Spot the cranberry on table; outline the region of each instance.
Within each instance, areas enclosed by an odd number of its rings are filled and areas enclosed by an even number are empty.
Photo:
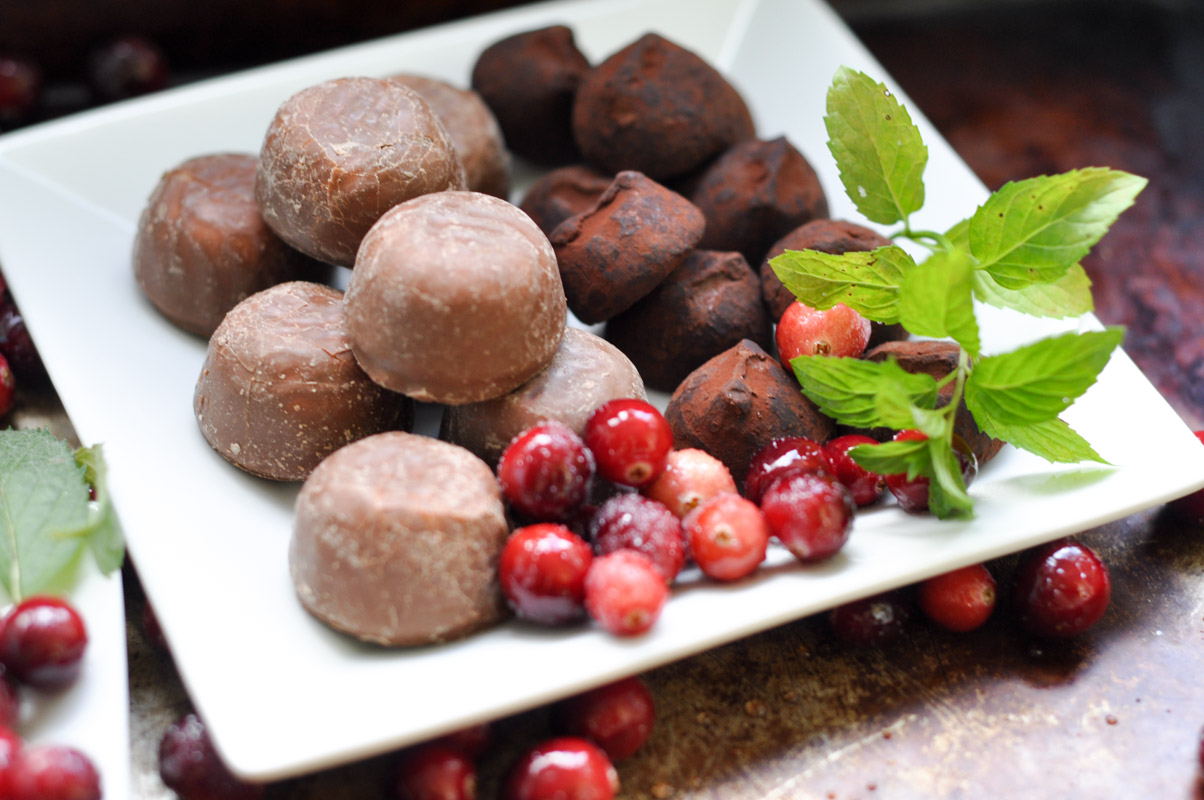
[[[74,748],[55,745],[42,745],[20,750],[9,768],[9,797],[13,800],[99,800],[102,796],[99,773],[88,757]]]
[[[158,752],[160,777],[165,785],[179,795],[181,800],[210,800],[215,797],[224,800],[255,800],[264,794],[261,786],[245,782],[233,775],[220,759],[202,722],[196,714],[189,713],[170,725],[160,740]]]
[[[794,473],[778,479],[764,492],[760,506],[770,531],[800,562],[809,563],[829,558],[838,552],[849,539],[856,507],[847,489],[841,484],[826,475],[814,473]]]
[[[0,630],[0,662],[18,681],[41,689],[56,690],[66,687],[77,679],[88,640],[84,622],[76,610],[62,598],[36,596],[24,600],[11,610]]]
[[[1110,600],[1111,585],[1109,570],[1093,550],[1079,541],[1068,538],[1042,545],[1025,554],[1015,574],[1013,592],[1014,609],[1023,627],[1031,633],[1046,638],[1061,638],[1079,634],[1093,626],[1104,615]]]
[[[1204,524],[1204,488],[1193,493],[1172,501],[1169,505],[1172,512],[1182,520],[1195,524]],[[1195,435],[1204,445],[1204,431],[1196,431]]]
[[[870,647],[885,644],[900,638],[905,632],[910,613],[899,592],[887,592],[838,606],[829,613],[829,624],[834,635],[844,643],[857,647]]]
[[[760,504],[764,492],[775,479],[796,472],[820,472],[830,468],[827,454],[820,443],[804,437],[786,437],[773,440],[753,456],[744,486],[744,495],[754,503]]]
[[[647,496],[662,503],[679,518],[684,517],[699,504],[721,493],[737,493],[737,488],[729,470],[723,462],[706,452],[695,447],[669,452],[665,470],[655,481],[643,490]]]
[[[167,61],[161,49],[147,39],[137,36],[123,36],[106,43],[92,52],[87,67],[89,84],[101,99],[107,101],[123,99],[160,90],[167,86],[169,75]]]
[[[585,577],[585,605],[590,617],[609,633],[618,636],[633,636],[642,634],[649,630],[659,618],[668,597],[668,589],[663,574],[648,557],[634,550],[620,550],[595,558]]]
[[[518,436],[507,446],[498,463],[498,476],[504,497],[515,510],[535,520],[554,521],[565,519],[585,501],[595,469],[594,457],[579,435],[559,421],[549,421],[534,426]]]
[[[651,691],[642,679],[633,676],[586,692],[557,703],[553,713],[557,729],[563,733],[588,739],[603,748],[613,763],[627,758],[639,750],[651,735],[655,719],[655,706]]]
[[[848,489],[856,505],[860,507],[871,505],[880,499],[886,487],[884,476],[869,471],[855,462],[847,453],[851,448],[861,445],[876,445],[878,441],[868,436],[857,434],[848,434],[831,440],[824,445],[824,451],[828,458],[830,470],[834,477]]]
[[[966,632],[976,629],[986,622],[995,608],[997,596],[996,582],[988,569],[983,564],[976,564],[951,571],[923,581],[919,586],[917,602],[922,612],[936,624],[955,632]]]
[[[407,752],[398,763],[394,774],[393,795],[396,800],[475,800],[477,783],[476,768],[471,758],[461,751],[444,745],[431,743]]]
[[[33,64],[23,59],[11,57],[0,56],[0,123],[13,123],[23,121],[37,103],[41,95],[42,79],[40,70]]]
[[[15,376],[23,380],[42,377],[46,372],[20,312],[9,296],[5,295],[0,302],[0,354],[6,358]]]
[[[619,790],[619,781],[617,772],[603,750],[593,743],[579,737],[561,737],[546,741],[528,750],[510,769],[503,784],[500,800],[611,800]]]
[[[789,306],[782,316],[776,330],[776,340],[780,358],[786,369],[792,372],[791,359],[801,356],[860,357],[868,344],[871,328],[869,320],[844,304],[838,304],[827,310],[817,310],[796,301]]]
[[[930,478],[920,475],[909,480],[906,474],[885,475],[886,485],[904,511],[917,514],[926,513],[929,509],[929,496]],[[964,485],[968,487],[977,473],[977,460],[967,443],[955,434],[952,438],[953,447],[960,469]],[[905,429],[895,434],[892,441],[922,441],[928,438],[923,432],[912,429]]]
[[[589,533],[597,553],[603,555],[623,549],[637,551],[648,557],[663,575],[665,582],[672,583],[686,562],[686,548],[681,520],[661,502],[639,494],[618,494],[605,501],[589,521]]]
[[[511,607],[518,617],[541,624],[556,625],[576,621],[584,616],[585,576],[593,560],[592,547],[562,524],[538,523],[514,531],[507,541],[500,558],[499,572],[501,587]]]
[[[458,750],[471,758],[479,757],[485,753],[492,741],[492,727],[490,723],[486,722],[468,726],[451,732],[431,740],[431,744],[438,744]]]
[[[657,409],[645,401],[634,399],[616,399],[603,404],[587,421],[583,439],[595,456],[598,473],[608,480],[622,485],[638,487],[650,484],[664,471],[669,453],[673,446],[673,434],[668,424]]]
[[[693,557],[704,574],[718,580],[731,581],[747,576],[764,561],[770,536],[770,531],[763,514],[756,504],[738,495],[724,494],[711,499],[691,512],[682,522]]]

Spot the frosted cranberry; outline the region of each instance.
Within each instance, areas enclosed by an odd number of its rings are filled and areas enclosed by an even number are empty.
[[[724,494],[711,499],[691,512],[682,522],[691,552],[700,569],[711,578],[727,581],[739,579],[749,574],[764,561],[770,536],[769,528],[760,509],[751,501],[734,494]]]
[[[394,774],[393,797],[397,800],[474,800],[476,796],[476,768],[470,757],[456,749],[437,744],[428,744],[408,752],[399,760]]]
[[[594,689],[560,702],[553,708],[557,728],[563,733],[588,739],[599,745],[614,763],[627,758],[639,750],[651,735],[655,717],[655,707],[652,694],[645,682],[637,677],[631,677]]]
[[[684,535],[681,520],[660,502],[638,494],[622,494],[609,498],[590,519],[589,530],[596,551],[602,555],[621,550],[635,550],[647,556],[660,571],[666,582],[672,582],[683,567],[686,559]]]
[[[118,100],[157,91],[166,87],[169,75],[167,61],[163,53],[156,45],[142,37],[134,36],[124,36],[115,39],[94,50],[89,58],[88,69],[89,83],[100,98],[105,101]]]
[[[160,740],[158,751],[160,777],[165,785],[179,795],[182,800],[210,800],[215,797],[224,800],[255,800],[264,794],[261,786],[245,782],[233,775],[221,760],[214,748],[206,728],[197,715],[190,713],[168,726]]]
[[[905,474],[885,475],[887,487],[894,496],[903,510],[909,513],[926,513],[929,509],[929,478],[919,475],[911,479]],[[977,473],[977,460],[967,443],[960,436],[954,435],[952,439],[953,448],[959,464],[964,484],[969,487]],[[894,434],[893,441],[922,441],[927,439],[926,435],[919,430],[907,429]]]
[[[619,550],[612,553],[595,558],[585,578],[585,605],[589,614],[603,629],[616,636],[632,636],[644,633],[652,627],[659,618],[668,597],[668,589],[663,575],[651,560],[641,553],[631,550]]]
[[[776,341],[780,357],[787,370],[793,370],[790,362],[794,357],[807,356],[860,357],[868,344],[870,333],[870,322],[845,304],[838,304],[827,310],[817,310],[796,301],[789,306],[783,314],[776,329]]]
[[[81,752],[73,748],[55,745],[45,745],[20,750],[11,765],[9,773],[9,793],[12,800],[98,800],[102,797],[99,774],[89,758]]]
[[[858,647],[869,647],[887,643],[901,637],[905,631],[910,614],[899,592],[887,592],[839,606],[830,612],[829,621],[831,629],[836,637],[847,644]]]
[[[475,758],[484,754],[492,741],[492,726],[486,722],[465,727],[440,736],[430,742],[458,750],[471,758]]]
[[[33,64],[22,59],[7,57],[0,57],[0,122],[11,123],[22,121],[36,105],[41,94],[42,82],[40,70]]]
[[[498,475],[503,495],[515,510],[535,520],[550,521],[566,519],[586,500],[595,469],[593,455],[576,433],[560,422],[549,421],[534,426],[515,438],[502,454],[498,466]]]
[[[13,765],[22,747],[22,742],[20,736],[7,726],[0,726],[0,798],[11,798],[11,776]]]
[[[18,684],[14,677],[4,667],[0,665],[0,729],[6,728],[15,729],[18,725],[20,714],[20,692]],[[4,797],[0,793],[0,798]]]
[[[772,440],[752,458],[744,486],[744,496],[758,505],[765,490],[776,479],[792,472],[814,472],[827,470],[829,466],[827,455],[819,443],[803,437],[786,437]]]
[[[829,462],[829,468],[833,476],[848,489],[856,505],[860,507],[873,504],[880,499],[886,487],[885,478],[860,466],[848,454],[849,449],[861,445],[874,445],[878,442],[869,436],[850,434],[833,439],[823,446]]]
[[[940,626],[955,632],[965,632],[978,628],[989,618],[995,607],[997,595],[995,580],[984,565],[978,564],[961,568],[929,579],[920,584],[917,597],[918,605],[927,617]]]
[[[1204,488],[1193,493],[1172,501],[1169,505],[1172,512],[1182,520],[1195,524],[1204,524]],[[1204,431],[1197,431],[1194,435],[1204,444]]]
[[[524,753],[506,774],[501,794],[502,800],[611,800],[619,789],[618,774],[603,750],[589,741],[575,737],[560,737],[543,742]]]
[[[640,487],[652,483],[663,471],[674,442],[671,429],[659,411],[649,403],[635,399],[616,399],[605,403],[588,420],[584,434],[585,441],[595,457],[599,474],[611,481],[622,485]]]
[[[1033,549],[1024,556],[1016,572],[1013,593],[1014,608],[1022,625],[1031,633],[1048,638],[1058,638],[1072,636],[1087,630],[1104,615],[1110,600],[1110,577],[1108,569],[1092,549],[1074,539],[1062,539]]]
[[[586,542],[563,525],[548,523],[540,523],[515,530],[507,541],[500,558],[500,584],[511,607],[519,617],[537,623],[551,625],[563,624],[580,619],[584,615],[585,577],[593,558],[593,551]]]
[[[828,476],[814,473],[794,473],[778,479],[765,491],[761,503],[761,509],[770,531],[794,556],[804,563],[818,561],[832,556],[841,549],[849,537],[855,511],[855,505],[847,489]]]
[[[699,504],[721,493],[737,493],[737,488],[729,470],[723,462],[703,450],[691,448],[669,452],[665,471],[654,482],[643,490],[646,495],[664,504],[678,517],[683,517]]]
[[[78,677],[87,643],[87,635],[83,620],[71,605],[60,598],[36,596],[22,601],[9,614],[0,633],[0,661],[17,680],[40,689],[60,689],[74,682]]]

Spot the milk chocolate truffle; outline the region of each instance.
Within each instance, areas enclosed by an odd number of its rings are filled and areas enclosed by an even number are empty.
[[[506,612],[497,580],[497,562],[508,533],[499,486],[490,468],[465,449],[424,436],[393,432],[370,437],[339,450],[319,465],[299,492],[289,556],[291,577],[303,607],[322,621],[357,638],[387,646],[422,645],[461,637],[497,622]]]
[[[706,216],[706,230],[699,247],[717,250],[734,250],[743,254],[750,264],[758,264],[773,243],[791,230],[812,220],[828,217],[828,204],[817,175],[803,155],[782,136],[769,141],[747,140],[731,147],[704,171],[688,196]]]
[[[578,319],[588,324],[602,322],[625,310],[646,295],[679,266],[701,238],[705,222],[702,213],[686,199],[637,172],[627,171],[619,173],[591,210],[564,221],[553,232],[550,238],[555,250],[569,306]]]
[[[456,87],[448,83],[425,76],[410,74],[399,74],[390,77],[419,93],[437,115],[449,134],[465,170],[468,189],[508,199],[510,190],[510,161],[497,120],[478,93]]]
[[[590,209],[611,184],[614,176],[603,174],[585,165],[571,165],[552,170],[533,183],[522,200],[520,208],[531,217],[545,234],[549,235],[564,220]]]
[[[573,110],[573,133],[587,161],[602,171],[636,170],[661,181],[688,173],[740,141],[756,135],[752,117],[742,97],[728,81],[700,57],[658,35],[648,33],[589,72],[581,83]]]
[[[562,164],[580,160],[580,153],[573,137],[571,119],[574,99],[580,82],[590,68],[589,62],[576,46],[572,31],[562,24],[509,36],[491,45],[481,53],[472,71],[471,85],[484,99],[498,119],[507,145],[514,152],[539,164]]]
[[[649,387],[672,392],[695,368],[747,338],[768,349],[772,340],[771,325],[762,303],[758,278],[739,253],[696,250],[688,255],[684,262],[648,295],[607,323],[604,335],[630,358]]]
[[[261,152],[256,184],[256,199],[266,223],[285,241],[305,253],[332,264],[352,266],[361,238],[383,213],[400,202],[429,192],[466,188],[466,175],[449,134],[426,101],[400,82],[370,78],[341,78],[319,84],[295,94],[280,107],[266,134]]]
[[[302,278],[320,279],[327,270],[288,246],[265,225],[254,200],[256,157],[243,154],[213,154],[190,159],[162,176],[141,215],[133,249],[134,278],[148,298],[163,315],[183,330],[209,337],[229,310],[251,294],[279,283]]]
[[[742,485],[753,456],[775,437],[802,436],[823,443],[833,434],[834,422],[820,412],[802,392],[794,376],[788,374],[777,359],[753,342],[745,341],[708,361],[688,376],[673,394],[664,415],[674,434],[675,448],[700,448],[724,462],[738,485]]]
[[[413,199],[390,210],[365,236],[346,295],[348,333],[357,359],[366,372],[381,385],[420,400],[453,404],[477,402],[505,394],[533,377],[549,363],[559,346],[567,315],[564,293],[552,246],[535,224],[519,208],[492,196],[471,192],[443,192]]]
[[[598,407],[613,399],[626,398],[647,399],[640,375],[629,359],[612,344],[586,331],[570,327],[565,330],[560,346],[547,368],[512,392],[491,400],[445,408],[439,437],[467,448],[491,465],[495,465],[506,447],[512,439],[534,425],[547,420],[559,421],[581,435],[589,418]]]
[[[194,397],[194,409],[201,432],[210,445],[230,463],[260,477],[284,481],[303,480],[321,460],[337,448],[368,435],[412,424],[413,404],[406,398],[383,389],[369,379],[354,360],[344,327],[341,292],[322,285],[290,281],[249,296],[226,316],[211,338]]]

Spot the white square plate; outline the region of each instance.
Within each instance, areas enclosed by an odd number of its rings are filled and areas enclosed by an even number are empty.
[[[539,5],[378,41],[196,85],[0,138],[0,257],[71,417],[86,442],[104,442],[129,545],[189,691],[234,770],[267,780],[360,758],[480,720],[500,716],[667,662],[846,601],[1113,520],[1204,485],[1204,449],[1122,352],[1115,356],[1097,385],[1065,416],[1116,468],[1055,467],[1009,448],[992,463],[972,489],[979,515],[972,521],[944,523],[886,508],[861,515],[848,547],[832,562],[804,569],[779,550],[754,578],[727,587],[696,580],[678,589],[653,633],[633,641],[620,641],[587,627],[550,632],[512,623],[452,645],[392,652],[357,644],[306,615],[294,596],[286,562],[295,486],[271,484],[238,472],[210,450],[197,431],[190,403],[206,344],[166,323],[139,295],[128,259],[135,220],[160,174],[190,156],[228,150],[255,152],[278,104],[300,88],[340,75],[419,71],[465,85],[479,50],[504,35],[556,23],[571,24],[586,55],[597,61],[649,30],[656,30],[712,60],[745,93],[764,138],[784,134],[815,164],[836,217],[856,218],[826,150],[822,119],[827,85],[842,63],[890,80],[829,9],[816,0],[593,0]],[[928,205],[914,222],[940,230],[972,212],[986,190],[913,107],[929,148]],[[983,341],[996,349],[1054,331],[1060,326],[987,310]]]

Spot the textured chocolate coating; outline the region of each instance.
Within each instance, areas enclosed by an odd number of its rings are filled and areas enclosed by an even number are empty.
[[[445,82],[421,75],[399,74],[390,77],[419,93],[437,115],[449,134],[465,170],[468,189],[490,194],[508,201],[510,190],[510,158],[504,144],[501,130],[495,117],[477,92],[459,88]]]
[[[305,253],[332,264],[351,266],[362,238],[379,217],[396,204],[425,193],[466,188],[466,176],[451,137],[426,101],[400,82],[370,78],[341,78],[319,84],[295,94],[280,107],[266,134],[261,151],[256,183],[256,200],[266,223],[284,240]]]
[[[536,225],[515,206],[491,196],[472,192],[442,192],[410,200],[389,211],[366,235],[347,289],[346,304],[348,332],[356,356],[364,370],[381,385],[421,400],[453,404],[477,402],[505,394],[533,377],[549,363],[560,343],[568,313],[552,246]]]
[[[768,349],[772,340],[771,324],[762,302],[759,279],[739,253],[696,249],[690,253],[682,264],[648,295],[607,323],[604,335],[630,358],[649,387],[672,392],[695,368],[747,338]]]
[[[621,398],[647,399],[643,382],[632,362],[609,342],[584,330],[570,327],[566,329],[559,348],[547,368],[515,390],[498,398],[478,403],[446,407],[439,437],[467,448],[491,465],[495,465],[504,449],[513,438],[537,423],[547,420],[559,421],[579,434],[583,433],[586,423],[595,410],[609,400]]]
[[[740,141],[756,135],[752,117],[742,97],[722,75],[695,54],[655,34],[648,33],[589,72],[581,83],[573,110],[573,133],[587,161],[602,171],[638,170],[659,181],[688,173]]]
[[[291,577],[302,605],[321,621],[358,638],[388,646],[421,645],[460,637],[497,622],[506,614],[497,579],[497,562],[508,533],[499,486],[489,467],[466,450],[428,437],[395,432],[370,437],[337,451],[314,471],[298,495],[289,556]]]
[[[314,283],[292,282],[271,287],[246,299],[228,314],[211,338],[194,397],[194,409],[201,432],[212,447],[228,461],[246,472],[284,482],[304,479],[328,453],[355,440],[381,431],[412,426],[413,406],[407,398],[382,389],[368,378],[353,358],[344,327],[341,292]]]
[[[153,191],[140,217],[132,257],[136,281],[148,298],[165,317],[184,330],[209,337],[229,310],[248,296],[278,283],[305,278],[319,280],[330,270],[289,247],[264,224],[254,198],[256,156],[243,154],[212,154],[191,159],[164,174]]]
[[[706,218],[706,231],[699,247],[717,250],[741,252],[750,264],[758,264],[773,243],[791,230],[812,220],[828,217],[828,204],[817,175],[802,154],[782,136],[769,141],[749,140],[735,144],[706,169],[688,196],[703,212]]]
[[[676,448],[695,447],[704,450],[724,462],[738,485],[743,484],[753,456],[775,437],[802,436],[821,442],[831,438],[835,424],[820,412],[802,393],[794,377],[786,372],[779,361],[753,342],[745,341],[708,361],[688,376],[673,394],[664,415],[673,432]]]
[[[480,55],[472,71],[471,85],[484,99],[498,119],[507,145],[514,152],[539,164],[562,164],[580,160],[580,154],[572,133],[571,115],[575,96],[581,81],[590,68],[589,62],[576,46],[571,30],[562,24],[509,36],[487,47]]]
[[[890,240],[867,228],[847,221],[827,219],[818,219],[806,223],[789,232],[772,244],[760,265],[763,297],[770,314],[775,321],[780,318],[788,306],[796,300],[795,296],[783,285],[769,264],[769,260],[789,250],[813,250],[836,255],[847,252],[871,250],[891,244]]]
[[[552,170],[533,183],[522,200],[520,206],[548,236],[564,220],[590,209],[611,184],[613,177],[599,172],[585,165],[571,165]]]
[[[578,319],[588,324],[602,322],[625,310],[652,290],[680,264],[701,238],[705,223],[702,213],[683,197],[636,171],[620,172],[592,209],[564,221],[553,232],[550,239],[555,250],[569,306]]]

